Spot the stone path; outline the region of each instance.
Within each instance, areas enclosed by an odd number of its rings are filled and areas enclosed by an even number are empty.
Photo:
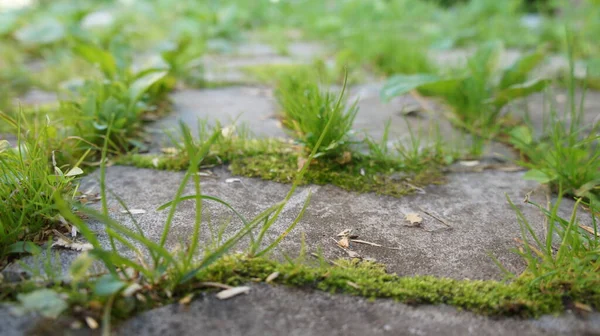
[[[494,256],[510,270],[517,273],[524,269],[523,261],[511,251],[520,232],[515,214],[506,201],[509,196],[525,214],[538,234],[543,232],[543,218],[538,211],[520,202],[527,192],[538,190],[533,197],[542,202],[544,196],[537,184],[522,179],[522,172],[506,172],[490,170],[478,173],[450,173],[447,184],[427,187],[420,192],[401,198],[347,192],[331,185],[300,187],[265,240],[269,243],[285,230],[300,210],[310,190],[313,194],[311,203],[301,222],[272,255],[277,258],[287,255],[295,257],[300,249],[301,237],[305,233],[308,252],[322,251],[326,258],[333,259],[348,257],[331,239],[343,229],[352,229],[363,240],[380,244],[382,248],[351,242],[350,250],[385,264],[388,270],[404,276],[431,275],[461,279],[502,279],[502,274],[489,255]],[[569,314],[559,317],[545,317],[539,320],[490,319],[442,306],[411,307],[384,300],[369,302],[361,298],[258,285],[248,295],[221,302],[209,293],[197,298],[185,311],[174,305],[147,312],[133,318],[120,327],[119,334],[162,335],[189,334],[216,335],[278,335],[284,333],[292,335],[505,335],[600,334],[600,315],[592,314],[585,319]],[[175,127],[179,118],[194,128],[198,117],[229,124],[234,119],[244,123],[259,137],[286,137],[273,115],[277,109],[271,89],[248,82],[238,70],[242,65],[303,62],[324,51],[312,45],[292,46],[288,57],[276,56],[268,47],[256,45],[243,47],[237,55],[215,60],[222,68],[209,77],[216,81],[234,81],[245,85],[200,90],[186,89],[173,93],[174,113],[148,127],[155,133],[153,151],[166,144],[161,130]],[[107,184],[129,207],[147,211],[134,217],[148,237],[158,241],[167,215],[167,211],[157,212],[156,208],[171,199],[184,173],[114,166],[107,169]],[[437,123],[448,141],[465,137],[436,112],[420,112],[415,116],[404,117],[401,112],[420,105],[411,95],[396,98],[386,105],[379,100],[380,81],[351,87],[350,98],[360,97],[355,128],[377,138],[381,136],[383,124],[390,117],[392,121],[391,141],[407,137],[409,128],[426,130]],[[240,176],[240,182],[226,183],[232,175],[224,166],[212,170],[214,176],[202,179],[202,193],[222,198],[247,217],[252,217],[283,198],[291,186]],[[183,202],[177,213],[167,247],[172,248],[189,237],[194,217],[194,203]],[[0,308],[0,326],[5,327],[1,335],[20,335],[33,324],[10,318]],[[232,218],[232,213],[222,206],[206,203],[204,217],[216,225]],[[600,108],[600,93],[589,93],[585,117],[596,121]],[[132,228],[133,223],[122,211],[115,199],[111,196],[108,201],[111,216]],[[502,146],[495,144],[488,148],[487,157],[508,160],[513,154]],[[403,216],[412,212],[422,213],[424,221],[421,227],[407,227]],[[81,190],[98,190],[97,172],[83,179]],[[536,126],[540,126],[539,97],[528,100]],[[64,268],[77,256],[76,252],[60,251],[61,262]],[[100,224],[91,222],[91,226],[107,247],[108,242]],[[225,239],[242,226],[233,219],[225,231]],[[574,202],[565,199],[560,210],[567,217]],[[210,233],[205,230],[202,234],[202,243],[211,243]],[[193,193],[191,184],[186,193]]]

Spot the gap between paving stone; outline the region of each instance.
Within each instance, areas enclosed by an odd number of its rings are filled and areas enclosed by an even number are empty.
[[[282,128],[275,115],[279,110],[271,88],[261,87],[231,86],[231,87],[198,90],[188,89],[174,92],[171,97],[173,104],[173,112],[168,116],[150,125],[147,129],[152,135],[151,152],[160,152],[160,148],[171,145],[167,132],[178,134],[180,120],[191,127],[192,135],[198,136],[197,124],[199,119],[206,120],[211,124],[218,120],[223,126],[236,121],[237,125],[246,125],[253,134],[259,137],[287,138],[287,134]],[[383,102],[380,97],[380,90],[384,83],[369,83],[350,87],[348,91],[348,104],[358,100],[358,111],[353,128],[358,138],[364,138],[365,133],[377,140],[381,139],[386,121],[391,121],[388,145],[392,149],[395,142],[400,141],[410,146],[410,131],[419,138],[422,147],[431,142],[435,127],[439,127],[439,131],[445,142],[455,149],[461,149],[469,145],[471,137],[467,134],[456,129],[441,113],[441,107],[429,98],[425,100],[430,110],[426,112],[418,101],[410,95],[396,97],[387,102]],[[492,142],[485,149],[484,158],[506,160],[517,158],[513,151],[500,143]],[[410,110],[416,113],[406,115],[402,113]]]

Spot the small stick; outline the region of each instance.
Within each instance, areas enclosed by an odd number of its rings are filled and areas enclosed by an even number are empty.
[[[383,247],[382,245],[366,241],[362,240],[354,239],[349,240],[352,242],[364,244],[377,247]]]
[[[444,220],[436,216],[425,210],[420,206],[417,207],[424,213],[437,220],[443,224],[450,228],[452,228],[452,226],[450,225]]]
[[[193,287],[210,287],[223,289],[225,290],[233,288],[233,287],[228,285],[215,282],[201,282],[197,284]]]
[[[413,98],[420,104],[424,111],[429,112],[432,110],[431,107],[427,101],[415,90],[411,90],[410,93]]]

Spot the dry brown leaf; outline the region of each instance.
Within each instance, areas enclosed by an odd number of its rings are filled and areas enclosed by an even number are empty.
[[[357,284],[351,281],[347,281],[347,284],[351,287],[352,287],[356,289],[360,289],[360,286]]]
[[[241,287],[236,287],[224,290],[216,294],[216,297],[221,300],[223,300],[231,298],[241,294],[245,294],[249,292],[251,288],[247,286],[239,286]]]
[[[345,151],[340,158],[338,158],[337,162],[342,165],[346,164],[352,161],[352,156],[351,152],[347,151]]]
[[[346,249],[344,251],[347,253],[350,258],[355,258],[362,259],[362,256],[358,253],[357,252]]]
[[[595,234],[596,236],[600,237],[600,232],[594,232],[594,229],[591,227],[586,226],[581,224],[579,224],[579,227],[584,230],[593,235]]]
[[[130,209],[128,210],[122,210],[121,213],[124,214],[129,214],[133,215],[140,214],[145,214],[146,212],[146,210],[140,209]]]
[[[143,295],[139,293],[138,292],[135,296],[138,301],[143,302],[147,302],[146,297]]]
[[[586,304],[585,304],[578,302],[574,302],[574,305],[576,309],[580,311],[591,312],[593,311],[592,307]]]
[[[410,222],[411,225],[419,225],[421,224],[423,220],[421,216],[417,213],[409,213],[405,215],[405,219]]]
[[[97,329],[99,326],[98,322],[96,320],[89,316],[86,316],[85,319],[86,323],[90,329]]]
[[[345,237],[349,236],[352,231],[352,229],[346,229],[336,235],[339,237]]]
[[[142,289],[142,286],[140,284],[136,283],[132,283],[132,284],[128,286],[124,291],[123,289],[122,296],[125,297],[130,297],[141,289]]]
[[[52,245],[52,247],[61,247],[74,250],[77,251],[88,251],[93,249],[93,246],[89,243],[80,243],[72,241],[67,240],[63,238],[58,238]]]
[[[338,246],[339,246],[343,248],[348,248],[349,246],[349,241],[348,237],[343,237],[338,241],[337,242]]]
[[[272,273],[266,278],[265,282],[269,283],[276,279],[278,277],[280,273],[278,272],[274,272]]]
[[[382,245],[366,241],[362,240],[355,239],[351,239],[352,242],[361,243],[359,244],[364,244],[376,247],[382,247]]]
[[[307,159],[301,156],[299,156],[297,160],[298,171],[302,170],[307,161]]]
[[[460,161],[459,164],[463,166],[470,167],[474,167],[480,164],[480,162],[476,160],[472,160],[474,161]]]
[[[179,300],[179,304],[184,305],[188,305],[191,301],[194,295],[193,293],[187,295],[186,296]]]
[[[164,147],[166,148],[161,148],[161,152],[168,155],[175,155],[179,153],[179,150],[177,148],[173,147]]]

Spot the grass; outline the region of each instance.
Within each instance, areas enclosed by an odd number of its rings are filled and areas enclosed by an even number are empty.
[[[0,214],[0,264],[10,255],[15,255],[32,252],[39,249],[36,244],[44,242],[53,234],[53,230],[57,229],[61,232],[65,230],[58,217],[58,211],[53,204],[53,198],[57,195],[68,198],[73,196],[77,188],[75,177],[83,172],[77,166],[71,167],[58,166],[49,160],[53,155],[49,137],[55,126],[40,124],[25,125],[23,119],[15,120],[0,112],[0,119],[17,127],[18,138],[17,143],[12,144],[4,140],[0,141],[0,195],[3,210]]]
[[[536,134],[531,125],[524,125],[514,129],[510,134],[512,143],[522,154],[521,164],[530,169],[524,177],[543,183],[549,184],[554,191],[560,190],[567,195],[581,197],[594,202],[600,202],[600,153],[598,149],[600,142],[600,121],[596,120],[590,125],[584,119],[584,113],[585,89],[580,96],[580,100],[577,100],[576,89],[576,79],[572,55],[571,53],[568,89],[568,100],[564,110],[561,115],[552,104],[541,134]]]
[[[507,68],[499,70],[498,66],[499,58],[504,50],[501,44],[496,42],[491,42],[482,46],[468,59],[464,69],[453,70],[454,74],[442,77],[432,74],[424,74],[409,76],[398,75],[390,78],[382,92],[383,98],[387,99],[417,89],[425,94],[442,97],[452,108],[455,123],[472,132],[478,132],[482,134],[498,134],[497,124],[502,124],[503,108],[512,101],[543,90],[549,81],[542,79],[528,80],[529,73],[544,60],[544,54],[541,50],[524,55]]]
[[[317,156],[339,156],[346,150],[349,144],[352,126],[358,110],[356,101],[348,109],[342,101],[346,88],[346,81],[344,81],[341,93],[337,99],[332,93],[321,90],[318,84],[313,80],[300,76],[283,76],[279,82],[275,94],[281,109],[282,124],[291,131],[294,137],[310,151],[314,149],[318,152]],[[322,142],[322,148],[316,146],[319,138],[328,124],[333,125]]]

